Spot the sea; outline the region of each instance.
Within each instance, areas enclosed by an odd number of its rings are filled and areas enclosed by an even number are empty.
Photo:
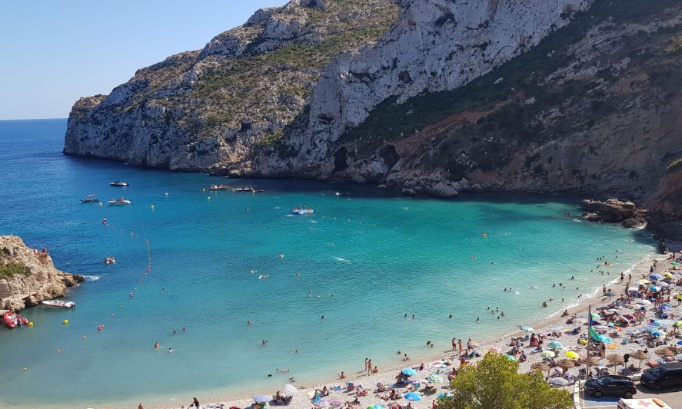
[[[70,289],[65,299],[77,302],[74,309],[57,310],[38,305],[21,312],[34,326],[0,330],[0,406],[4,408],[117,407],[117,402],[156,399],[177,407],[197,396],[268,394],[287,383],[312,386],[343,372],[352,376],[363,371],[365,357],[381,369],[400,366],[405,353],[415,362],[449,350],[451,338],[480,341],[496,338],[558,314],[584,297],[599,293],[637,262],[655,253],[655,244],[648,231],[586,222],[578,216],[580,197],[549,195],[467,194],[455,199],[413,198],[373,187],[281,179],[243,179],[143,168],[117,162],[62,155],[66,119],[0,121],[0,234],[20,236],[28,246],[48,250],[57,269],[86,276],[84,284]],[[291,209],[302,205],[315,211],[308,215],[293,215]],[[131,205],[111,206],[106,201],[125,196]],[[265,190],[261,193],[231,191],[246,186]],[[230,185],[226,191],[208,191],[210,184]],[[110,181],[128,181],[128,187],[111,187]],[[101,203],[80,202],[93,193]],[[115,257],[116,264],[104,264],[104,257]]]

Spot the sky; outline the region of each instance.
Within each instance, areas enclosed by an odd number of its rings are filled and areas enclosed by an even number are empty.
[[[80,97],[98,94],[109,94],[113,88],[129,80],[137,70],[163,60],[167,57],[184,51],[200,49],[216,35],[244,23],[257,9],[287,4],[287,0],[0,0],[0,120],[19,119],[67,118],[72,106]]]

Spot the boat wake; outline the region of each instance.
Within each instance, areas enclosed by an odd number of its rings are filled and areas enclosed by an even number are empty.
[[[82,277],[84,277],[86,281],[91,282],[98,281],[101,277],[101,275],[85,275]]]
[[[334,257],[336,260],[342,262],[346,263],[350,263],[352,262],[348,260],[343,258],[338,257]]]

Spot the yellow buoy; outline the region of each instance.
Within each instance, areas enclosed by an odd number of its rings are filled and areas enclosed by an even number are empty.
[[[204,192],[207,190],[204,188],[201,190]]]
[[[99,202],[99,205],[101,206],[104,204],[101,202]]]
[[[62,324],[67,325],[68,325],[69,321],[66,319],[65,318],[62,322]]]
[[[168,197],[168,192],[166,192],[165,195],[165,197]]]
[[[211,198],[209,195],[207,198],[210,202]]]
[[[31,320],[28,325],[29,327],[33,327],[34,324]]]
[[[155,208],[155,206],[153,205],[151,205],[151,209],[154,210]]]

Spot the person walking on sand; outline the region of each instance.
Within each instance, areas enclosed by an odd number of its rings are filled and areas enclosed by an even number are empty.
[[[143,405],[142,404],[141,402],[138,406],[138,409],[145,409]]]
[[[462,342],[461,339],[458,339],[458,349],[459,355],[461,355],[463,350]]]
[[[456,338],[452,338],[452,342],[451,340],[452,346],[452,350],[455,351],[456,349],[457,344],[456,342]]]
[[[190,407],[194,407],[198,409],[200,407],[200,403],[198,399],[195,397],[194,396],[193,401],[189,406]]]
[[[370,375],[372,370],[372,362],[370,358],[367,362],[367,375]]]

